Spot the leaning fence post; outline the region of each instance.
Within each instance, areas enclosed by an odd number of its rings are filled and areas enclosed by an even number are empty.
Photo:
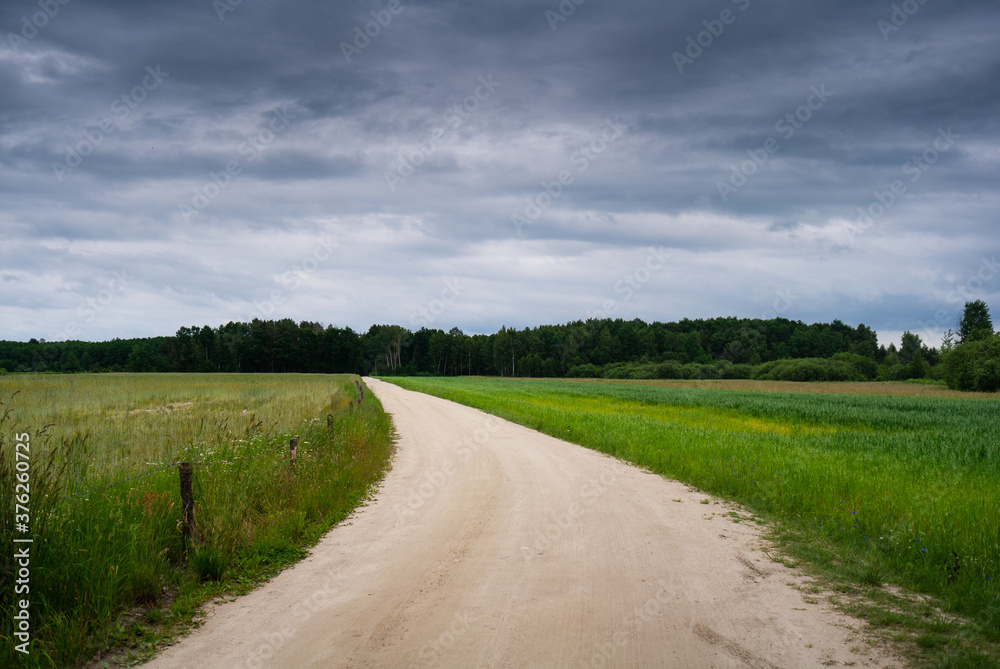
[[[297,438],[293,436],[290,440],[290,463],[293,467],[296,463],[297,447]]]
[[[178,464],[179,469],[180,487],[182,506],[182,533],[185,551],[192,533],[194,522],[193,473],[193,465],[189,462],[182,462]]]

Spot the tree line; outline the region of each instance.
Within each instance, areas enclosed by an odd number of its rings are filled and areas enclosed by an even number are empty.
[[[471,375],[537,377],[677,378],[757,378],[787,380],[897,380],[913,378],[948,378],[948,358],[963,364],[963,385],[979,387],[991,383],[974,375],[989,368],[995,337],[987,306],[979,301],[967,304],[958,332],[946,334],[942,348],[927,347],[915,333],[905,333],[899,347],[879,345],[875,331],[863,324],[853,327],[840,321],[808,324],[783,318],[763,319],[718,318],[647,323],[641,320],[598,319],[520,329],[503,327],[497,333],[467,335],[457,328],[447,331],[423,327],[415,332],[398,325],[373,325],[366,333],[308,321],[296,322],[290,319],[227,323],[221,326],[181,327],[173,336],[93,342],[0,341],[0,370],[19,372],[167,372],[346,373],[390,375]]]

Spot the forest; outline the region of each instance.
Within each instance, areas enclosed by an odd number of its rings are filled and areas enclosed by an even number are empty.
[[[720,318],[647,323],[641,320],[597,319],[521,329],[501,328],[497,333],[467,335],[457,328],[409,330],[399,325],[372,325],[367,332],[290,319],[232,322],[216,327],[182,327],[172,336],[92,342],[0,341],[0,372],[107,372],[351,373],[377,375],[475,375],[516,377],[677,378],[750,378],[805,381],[844,381],[938,379],[963,389],[996,390],[1000,385],[1000,338],[995,334],[987,305],[978,300],[967,304],[957,332],[947,332],[941,349],[926,346],[917,335],[906,331],[899,345],[880,345],[875,331],[862,323],[854,327],[839,321],[808,324],[783,318],[759,319]]]

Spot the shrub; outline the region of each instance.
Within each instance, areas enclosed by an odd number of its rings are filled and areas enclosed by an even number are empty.
[[[566,378],[603,378],[603,367],[594,364],[589,363],[585,364],[579,365],[570,368],[566,373]]]
[[[776,361],[770,361],[757,366],[754,370],[751,376],[752,379],[761,380],[767,380],[771,378],[770,376],[773,371],[779,364],[786,362],[783,360]]]
[[[656,378],[661,379],[684,379],[684,368],[679,362],[671,360],[658,364],[655,368]]]
[[[878,365],[874,359],[865,356],[849,353],[839,353],[832,356],[830,360],[841,361],[848,363],[857,370],[861,377],[861,380],[872,380],[876,378],[878,374]]]
[[[722,378],[727,379],[750,379],[752,375],[754,368],[752,365],[746,364],[734,364],[734,365],[727,367],[722,370]]]
[[[634,369],[635,368],[627,363],[615,363],[609,365],[604,368],[604,378],[613,379],[626,379],[631,378],[631,374]]]
[[[685,374],[685,378],[690,379],[699,379],[703,380],[720,378],[720,374],[718,368],[712,364],[706,364],[690,363],[684,366]]]
[[[654,379],[658,378],[655,365],[645,364],[647,365],[640,365],[632,370],[628,378],[632,379],[643,380]]]
[[[967,342],[960,344],[947,354],[944,360],[946,382],[949,388],[966,391],[995,392],[1000,390],[1000,336],[993,336],[980,340]]]
[[[802,358],[804,359],[785,359],[766,363],[758,367],[752,378],[762,380],[773,380],[803,382],[841,381],[860,381],[866,379],[860,370],[851,362],[841,359]]]
[[[815,361],[807,358],[806,360],[796,361],[782,367],[778,373],[778,380],[803,382],[812,381],[828,381],[826,372],[821,365]]]

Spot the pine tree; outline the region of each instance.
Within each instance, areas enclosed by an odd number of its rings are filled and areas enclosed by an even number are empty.
[[[974,341],[984,339],[993,335],[993,326],[987,305],[981,299],[971,302],[967,302],[961,319],[959,323],[959,337],[961,342]]]

